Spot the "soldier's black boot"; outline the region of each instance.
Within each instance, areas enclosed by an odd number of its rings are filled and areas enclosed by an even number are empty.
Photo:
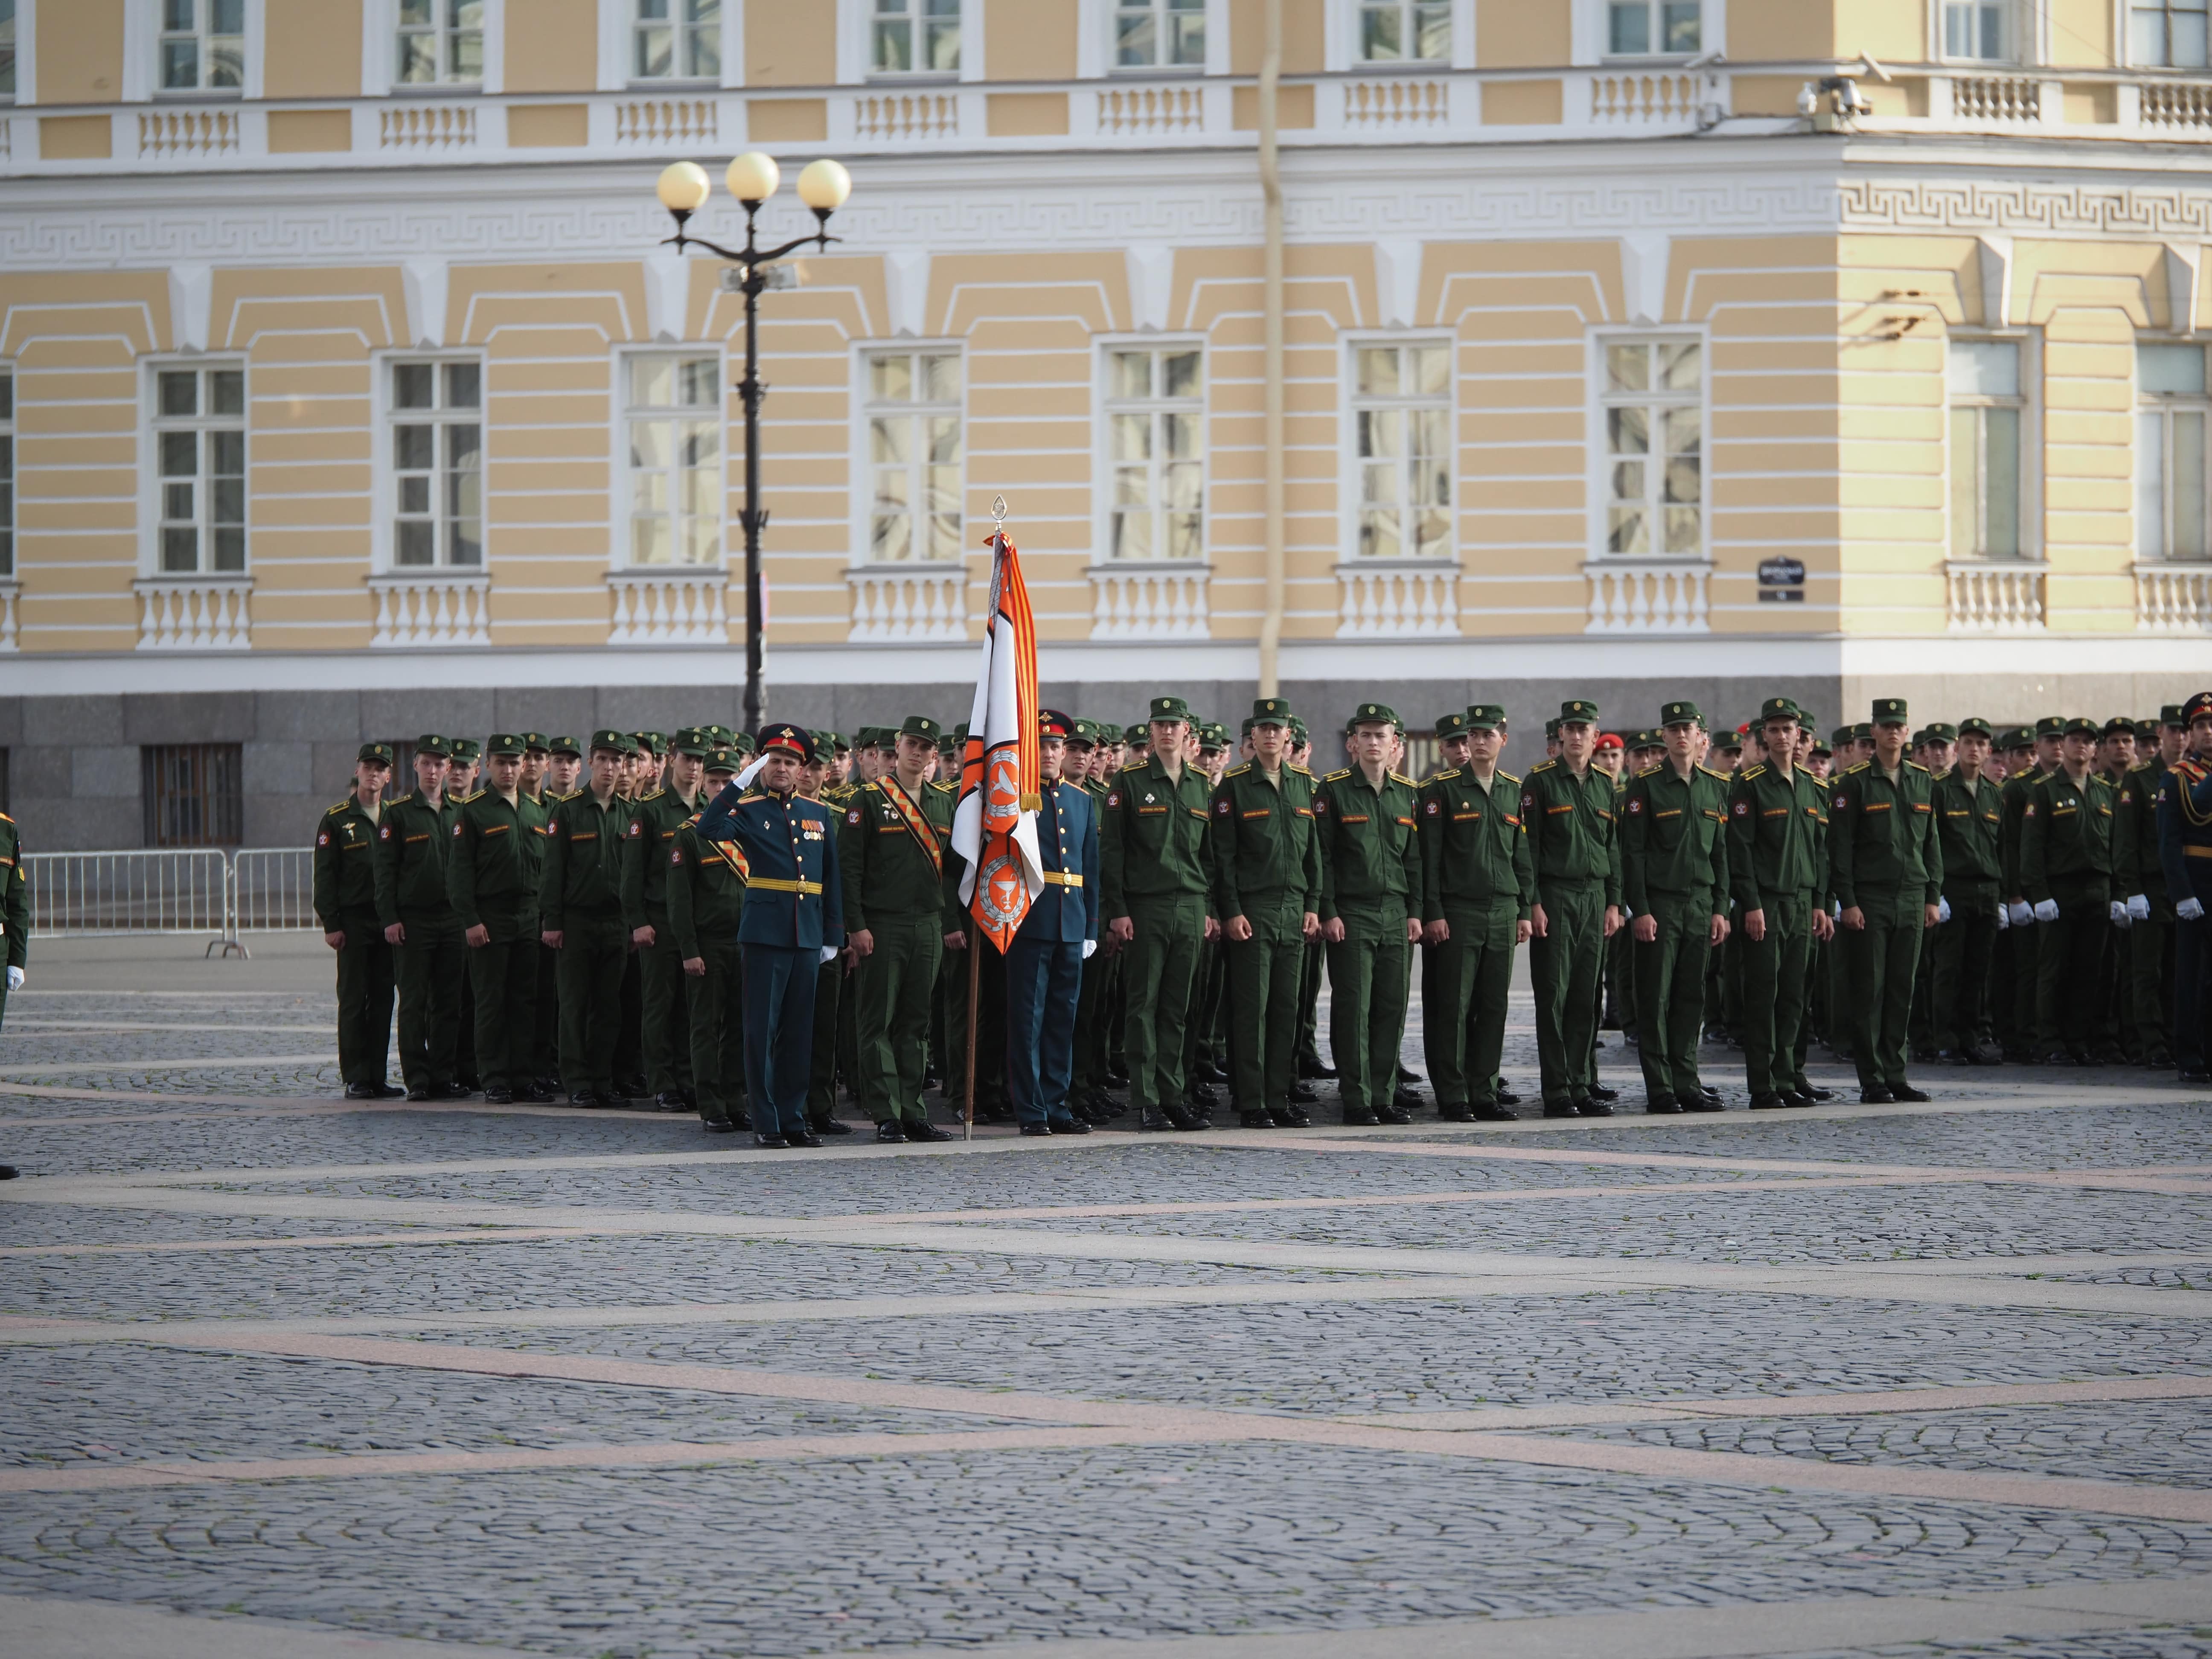
[[[1468,1116],[1472,1121],[1480,1122],[1503,1122],[1517,1121],[1517,1115],[1503,1104],[1478,1103],[1468,1108]]]

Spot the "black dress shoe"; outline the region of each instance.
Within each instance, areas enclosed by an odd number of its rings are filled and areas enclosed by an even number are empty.
[[[1316,1060],[1300,1060],[1297,1073],[1300,1079],[1310,1080],[1334,1079],[1339,1075],[1337,1068]]]
[[[381,1083],[373,1086],[375,1091],[375,1097],[386,1099],[399,1098],[404,1097],[408,1091],[403,1087],[387,1083]]]
[[[1648,1095],[1645,1110],[1650,1115],[1680,1115],[1683,1109],[1679,1099],[1672,1095]]]
[[[1209,1109],[1218,1103],[1218,1097],[1212,1088],[1201,1083],[1188,1086],[1186,1090],[1186,1107],[1194,1109]]]
[[[1164,1114],[1157,1110],[1147,1110],[1141,1114],[1139,1132],[1145,1133],[1168,1133],[1176,1127]]]
[[[1395,1109],[1409,1113],[1419,1109],[1424,1103],[1419,1095],[1410,1087],[1401,1085],[1394,1089],[1391,1103]]]
[[[568,1104],[573,1107],[595,1109],[600,1105],[600,1097],[592,1091],[586,1091],[571,1093],[568,1098]]]
[[[1929,1094],[1906,1084],[1891,1085],[1890,1093],[1895,1102],[1915,1103],[1931,1102],[1932,1098]]]
[[[2182,1070],[2178,1073],[2177,1082],[2179,1086],[2203,1086],[2212,1085],[2212,1070],[2197,1068]]]
[[[1463,1123],[1471,1121],[1468,1106],[1459,1103],[1439,1103],[1437,1114],[1438,1121]]]
[[[447,1085],[441,1090],[433,1088],[433,1097],[452,1099],[466,1099],[476,1094],[476,1088],[458,1079]]]
[[[1194,1111],[1185,1115],[1184,1120],[1176,1125],[1179,1132],[1192,1133],[1210,1132],[1213,1127],[1209,1116],[1202,1111]]]
[[[1066,1119],[1048,1121],[1048,1127],[1054,1135],[1087,1135],[1092,1132],[1089,1124],[1071,1116]]]
[[[1042,1137],[1048,1136],[1054,1133],[1048,1123],[1024,1123],[1019,1126],[1018,1134],[1024,1137]]]
[[[841,1120],[834,1118],[810,1124],[810,1127],[817,1135],[831,1136],[849,1135],[854,1132],[851,1125]]]
[[[1547,1102],[1543,1109],[1543,1116],[1547,1119],[1562,1119],[1577,1117],[1581,1115],[1577,1106],[1571,1101],[1564,1102]]]
[[[711,1118],[702,1118],[702,1127],[708,1133],[719,1134],[734,1133],[744,1126],[726,1116]]]
[[[1796,1091],[1816,1102],[1826,1102],[1837,1098],[1835,1091],[1808,1084],[1801,1086]]]
[[[1319,1093],[1302,1080],[1291,1083],[1287,1097],[1291,1102],[1301,1104],[1310,1104],[1319,1103]]]
[[[794,1147],[820,1148],[823,1144],[820,1138],[809,1128],[803,1128],[796,1132],[787,1133],[785,1138],[787,1144]]]
[[[645,1097],[648,1093],[647,1080],[642,1076],[633,1076],[617,1080],[614,1093],[633,1099]]]
[[[907,1138],[898,1120],[888,1118],[877,1125],[875,1138],[879,1143],[903,1143]]]
[[[369,1100],[382,1098],[382,1091],[379,1085],[362,1083],[356,1083],[347,1085],[343,1097],[349,1100]]]
[[[1619,1091],[1601,1085],[1592,1084],[1586,1091],[1589,1097],[1608,1104],[1616,1103],[1620,1097]]]
[[[1810,1109],[1818,1103],[1810,1094],[1802,1091],[1794,1089],[1783,1093],[1783,1104],[1788,1108]]]
[[[1588,1097],[1577,1103],[1577,1115],[1588,1118],[1607,1117],[1613,1115],[1613,1108],[1610,1103],[1593,1097]]]
[[[729,1120],[737,1130],[750,1130],[753,1127],[750,1113],[742,1107],[729,1109]]]
[[[1296,1103],[1284,1107],[1269,1108],[1267,1114],[1268,1119],[1275,1127],[1294,1128],[1311,1127],[1311,1120]]]
[[[1391,1104],[1377,1108],[1375,1115],[1382,1123],[1391,1125],[1408,1125],[1413,1121],[1411,1114],[1394,1101]]]
[[[514,1097],[510,1091],[503,1090],[486,1090],[483,1094],[485,1103],[499,1105],[510,1104],[514,1103]]]
[[[1360,1109],[1346,1109],[1340,1114],[1342,1124],[1348,1127],[1374,1127],[1379,1124],[1380,1119],[1374,1112]]]
[[[1715,1087],[1701,1085],[1698,1092],[1707,1099],[1717,1103],[1722,1097],[1719,1091]]]
[[[1522,1097],[1513,1091],[1501,1085],[1497,1091],[1497,1100],[1498,1104],[1504,1107],[1513,1107],[1522,1103]]]
[[[1677,1097],[1679,1103],[1686,1113],[1711,1113],[1723,1111],[1725,1106],[1717,1092],[1702,1090],[1697,1093]]]
[[[1780,1109],[1786,1104],[1783,1094],[1771,1091],[1753,1093],[1749,1103],[1750,1109],[1753,1110]]]
[[[1869,1104],[1893,1103],[1894,1097],[1887,1087],[1876,1086],[1861,1090],[1861,1103]]]
[[[1238,1127],[1245,1128],[1265,1128],[1273,1127],[1273,1120],[1267,1110],[1260,1109],[1239,1108],[1237,1114]]]
[[[1423,1081],[1422,1075],[1401,1063],[1395,1067],[1395,1080],[1401,1084],[1417,1084]]]
[[[406,1098],[411,1102],[428,1102],[432,1097],[432,1091],[426,1085],[416,1085],[406,1089]]]
[[[593,1103],[600,1109],[617,1110],[629,1110],[631,1103],[628,1097],[618,1091],[615,1092],[594,1092]]]
[[[921,1143],[944,1142],[956,1139],[951,1133],[936,1127],[925,1120],[903,1120],[899,1126],[906,1140]]]
[[[695,1107],[687,1103],[679,1091],[662,1091],[654,1097],[653,1106],[658,1112],[676,1113],[694,1110]]]
[[[1470,1120],[1480,1122],[1508,1122],[1518,1121],[1516,1114],[1502,1105],[1476,1104],[1468,1109]]]
[[[763,1149],[786,1149],[789,1144],[782,1134],[757,1133],[754,1134],[756,1146]]]
[[[1200,1084],[1225,1085],[1231,1080],[1218,1066],[1210,1060],[1201,1060],[1193,1069],[1191,1079]]]
[[[12,1180],[18,1178],[19,1173],[17,1167],[11,1164],[0,1164],[0,1181]]]

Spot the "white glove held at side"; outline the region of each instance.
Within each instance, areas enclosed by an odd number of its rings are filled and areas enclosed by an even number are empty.
[[[2008,908],[2001,902],[1996,908],[1996,925],[1999,931],[2008,930],[2012,924]]]
[[[2178,902],[2176,908],[2177,916],[2182,920],[2192,921],[2202,920],[2205,913],[2202,902],[2193,896]]]
[[[21,966],[9,965],[6,971],[6,979],[8,988],[11,991],[19,989],[24,985],[26,979],[25,970]]]
[[[826,965],[836,959],[840,953],[839,946],[823,945],[819,950],[819,963],[823,965]]]
[[[1939,897],[1937,907],[1937,920],[1939,924],[1948,923],[1952,918],[1952,910],[1948,897]]]
[[[2034,919],[2035,912],[2030,905],[2023,901],[2013,903],[2009,908],[2010,917],[2013,925],[2023,927],[2030,925]]]
[[[2054,922],[2060,919],[2060,908],[2055,900],[2048,899],[2038,902],[2033,906],[2033,914],[2038,922]]]
[[[1082,943],[1081,960],[1087,961],[1096,953],[1098,942],[1095,939],[1086,939]]]
[[[2125,906],[2129,916],[2134,921],[2147,921],[2151,918],[2150,904],[2146,895],[2137,894],[2127,899]]]
[[[2126,904],[2124,901],[2111,901],[2109,907],[2109,915],[2112,924],[2117,928],[2124,929],[2130,927],[2132,920]]]

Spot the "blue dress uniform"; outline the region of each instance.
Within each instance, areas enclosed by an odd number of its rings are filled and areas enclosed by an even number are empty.
[[[775,1144],[820,1145],[806,1128],[805,1109],[811,1070],[816,976],[823,950],[842,947],[844,937],[834,807],[793,794],[780,795],[732,782],[705,808],[695,831],[702,842],[733,842],[744,851],[750,871],[738,936],[744,959],[746,1078],[757,1138]],[[779,724],[760,732],[762,753],[781,750],[811,762],[813,742],[802,728]]]
[[[2194,728],[2212,716],[2212,692],[2201,692],[2189,699],[2183,714],[2191,727],[2192,750],[2162,779],[2156,806],[2159,853],[2169,896],[2176,906],[2173,1051],[2183,1083],[2210,1083],[2205,1039],[2208,1000],[2212,1000],[2212,746],[2200,744]]]
[[[1099,826],[1092,796],[1078,785],[1061,781],[1044,787],[1036,827],[1046,885],[1024,917],[1006,960],[1008,1008],[1006,1078],[1009,1095],[1025,1133],[1044,1126],[1061,1133],[1089,1133],[1068,1109],[1076,1018],[1085,944],[1098,938],[1100,893]],[[1066,738],[1074,728],[1070,719],[1047,710],[1041,721],[1043,736]]]

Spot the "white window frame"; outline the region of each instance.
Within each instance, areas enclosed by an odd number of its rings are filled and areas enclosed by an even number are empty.
[[[738,5],[738,0],[714,0],[717,14],[710,22],[687,21],[684,16],[693,0],[653,0],[666,7],[668,17],[647,21],[640,15],[647,0],[623,0],[625,19],[623,36],[621,68],[623,85],[639,87],[714,87],[724,83],[723,55],[727,39],[728,14]],[[672,72],[660,76],[646,75],[638,66],[638,41],[648,27],[664,27],[672,31]],[[690,74],[683,70],[686,37],[695,34],[712,39],[718,64],[713,74]]]
[[[1097,337],[1093,364],[1094,410],[1094,564],[1115,568],[1181,568],[1210,564],[1214,513],[1211,497],[1213,478],[1210,461],[1212,362],[1206,339],[1200,336],[1108,335]],[[1200,388],[1194,404],[1199,421],[1197,453],[1200,479],[1199,552],[1193,557],[1177,557],[1165,553],[1164,490],[1158,488],[1159,445],[1152,444],[1153,519],[1158,553],[1148,558],[1124,559],[1115,556],[1113,540],[1115,463],[1112,437],[1114,415],[1131,411],[1110,394],[1109,362],[1114,352],[1144,349],[1158,355],[1190,351],[1199,354]],[[1167,412],[1161,406],[1174,400],[1150,397],[1141,401],[1149,413]]]
[[[1462,66],[1463,39],[1472,25],[1472,7],[1457,0],[1341,0],[1344,67],[1363,71],[1401,70],[1433,71]],[[1393,58],[1371,58],[1364,55],[1365,20],[1369,11],[1391,8],[1401,13],[1401,27],[1408,37],[1417,9],[1440,9],[1447,14],[1448,36],[1445,53],[1440,58],[1403,57]]]
[[[2158,392],[2143,390],[2139,364],[2134,378],[2136,428],[2131,451],[2135,516],[2132,552],[2139,562],[2200,564],[2212,558],[2212,378],[2206,381],[2207,391],[2195,393]],[[2198,491],[2197,514],[2203,540],[2197,549],[2176,550],[2174,532],[2175,415],[2194,415],[2199,422]],[[2143,494],[2149,482],[2145,476],[2142,436],[2146,422],[2156,421],[2159,447],[2157,486],[2160,494],[2157,547],[2145,546]],[[2212,377],[2212,354],[2203,339],[2144,339],[2136,342],[2138,355],[2143,347],[2185,348],[2197,351]]]
[[[2003,564],[2042,562],[2040,334],[2033,330],[1991,330],[1973,331],[1953,331],[1946,343],[1943,418],[1943,534],[1948,560],[1954,562]],[[2020,410],[2020,456],[2018,470],[2018,551],[2013,555],[1990,555],[1957,547],[1953,538],[1951,501],[1954,470],[1957,463],[1951,432],[1953,411],[1959,407],[2008,405]],[[2005,343],[2017,346],[2021,390],[2014,399],[1953,392],[1948,380],[1948,348],[1950,343]]]
[[[20,572],[16,543],[19,465],[15,444],[18,426],[17,406],[19,380],[14,362],[0,359],[0,384],[6,386],[5,401],[0,401],[0,582],[14,581]]]
[[[2040,40],[2042,6],[2029,8],[2036,15],[2023,17],[2023,0],[1932,0],[1928,9],[1929,62],[1988,68],[2021,67],[2041,62],[2044,56]],[[1978,11],[1989,7],[2001,11],[2002,54],[1996,57],[1955,53],[1949,49],[1950,15],[1954,7]]]
[[[847,11],[855,18],[854,49],[861,80],[902,83],[922,82],[948,82],[972,78],[970,58],[980,56],[981,21],[980,0],[956,0],[952,18],[957,38],[955,65],[952,69],[916,68],[902,70],[880,67],[876,63],[877,22],[892,15],[878,10],[878,0],[849,0]],[[927,11],[933,0],[898,0],[913,28],[918,32],[930,14]],[[922,42],[910,34],[909,49],[918,58]]]
[[[1214,8],[1209,0],[1195,6],[1174,7],[1172,0],[1104,0],[1101,9],[1106,36],[1102,51],[1108,73],[1116,76],[1180,77],[1204,75],[1213,52]],[[1201,27],[1200,56],[1193,63],[1121,64],[1119,45],[1121,15],[1124,11],[1148,10],[1154,15],[1156,47],[1162,38],[1160,26],[1170,21],[1171,9],[1197,15]]]
[[[7,0],[10,58],[9,86],[0,91],[0,107],[33,100],[29,88],[31,64],[30,58],[37,0]]]
[[[852,470],[853,564],[859,568],[883,570],[948,570],[960,568],[960,556],[950,560],[919,557],[881,562],[874,559],[875,473],[872,442],[872,422],[890,409],[910,411],[906,419],[951,414],[957,422],[960,441],[959,481],[956,491],[956,550],[963,556],[969,542],[968,484],[969,363],[963,342],[956,338],[863,342],[855,346],[852,360],[852,432],[850,453],[858,458]],[[960,396],[955,403],[915,399],[902,404],[879,404],[872,398],[872,363],[880,357],[953,356],[960,364]],[[909,455],[910,514],[924,496],[926,465],[917,452]]]
[[[1446,332],[1346,331],[1340,337],[1339,419],[1342,434],[1340,483],[1340,562],[1346,566],[1414,562],[1457,561],[1461,484],[1458,392],[1461,382],[1457,342]],[[1449,526],[1443,550],[1429,553],[1416,552],[1401,538],[1401,552],[1386,556],[1361,554],[1360,534],[1364,512],[1364,483],[1358,433],[1358,414],[1365,407],[1413,409],[1435,407],[1436,399],[1401,394],[1394,398],[1364,398],[1358,389],[1358,351],[1381,347],[1438,347],[1446,350],[1449,365],[1448,385],[1441,401],[1446,417],[1446,459],[1451,497],[1443,508]],[[1401,491],[1409,484],[1410,455],[1399,457]],[[1411,511],[1401,492],[1401,519]]]
[[[734,422],[730,408],[733,394],[726,354],[715,344],[656,346],[618,352],[614,358],[615,379],[611,398],[613,534],[611,540],[615,570],[656,573],[726,572],[732,553],[730,498],[732,465],[742,459],[742,426]],[[719,436],[713,493],[717,552],[712,559],[696,562],[678,559],[662,562],[646,562],[638,558],[633,523],[629,430],[632,417],[678,419],[685,408],[705,413],[711,408]],[[708,362],[717,396],[713,405],[635,405],[631,403],[632,371],[635,364],[653,360]],[[740,434],[733,451],[732,430]]]
[[[246,96],[257,21],[246,0],[153,0],[152,26],[154,61],[149,82],[153,95],[166,99],[239,99]],[[216,87],[206,84],[210,41],[220,39],[235,40],[238,44],[238,83],[234,87]],[[169,44],[188,39],[193,41],[198,78],[192,86],[170,86],[165,79]],[[212,27],[216,6],[235,3],[239,12],[237,33],[217,36]],[[188,7],[193,27],[177,31],[168,27],[171,5]]]
[[[2172,15],[2188,9],[2174,4],[2172,0],[2116,0],[2124,56],[2122,61],[2130,67],[2200,71],[2212,65],[2212,42],[2208,42],[2206,55],[2195,63],[2176,63],[2136,53],[2136,28],[2138,12],[2158,15],[2162,21],[2165,37],[2164,58],[2172,59]],[[2207,21],[2208,33],[2212,33],[2212,16],[2201,9],[2194,14]]]
[[[458,0],[422,0],[431,9],[429,32],[436,45],[437,76],[428,82],[410,82],[401,79],[402,35],[422,33],[420,27],[404,22],[404,10],[410,0],[380,0],[364,8],[364,13],[381,13],[384,21],[380,56],[389,91],[414,95],[442,92],[491,92],[498,90],[498,58],[504,54],[501,0],[482,0],[479,73],[472,78],[456,77],[452,71],[453,26],[449,9]]]
[[[1684,63],[1717,50],[1711,38],[1715,14],[1722,9],[1714,0],[1597,0],[1595,20],[1597,58],[1600,61],[1627,63]],[[1695,3],[1698,9],[1698,44],[1692,50],[1669,50],[1657,44],[1643,52],[1616,52],[1612,46],[1612,24],[1615,4],[1641,4],[1647,12],[1651,40],[1657,41],[1663,36],[1666,11],[1670,6]]]
[[[1712,499],[1711,340],[1704,325],[1595,329],[1589,333],[1586,364],[1588,559],[1590,563],[1650,559],[1688,564],[1711,561],[1713,502]],[[1696,403],[1700,420],[1699,544],[1694,552],[1668,552],[1664,546],[1663,498],[1649,480],[1662,475],[1664,467],[1654,467],[1647,477],[1645,501],[1662,515],[1655,524],[1654,546],[1644,553],[1616,553],[1609,548],[1613,495],[1606,410],[1615,404],[1607,391],[1607,347],[1631,343],[1692,343],[1700,345],[1699,383]],[[1655,395],[1648,407],[1657,407],[1662,400]]]
[[[488,573],[491,554],[489,478],[489,398],[488,366],[480,354],[436,349],[380,351],[373,357],[374,390],[372,406],[376,424],[372,483],[372,569],[377,575],[422,580],[481,575]],[[444,404],[444,368],[457,364],[474,367],[477,370],[478,401],[475,411],[478,430],[478,561],[472,564],[450,562],[441,528],[437,533],[441,558],[431,564],[405,564],[399,562],[398,464],[397,428],[402,425],[464,425]],[[426,411],[398,406],[393,380],[400,365],[428,364],[437,372],[439,406]],[[432,476],[430,517],[441,525],[441,504],[446,472],[442,435]]]
[[[167,354],[142,358],[140,457],[140,571],[143,577],[156,580],[244,579],[252,574],[252,378],[248,362],[240,356]],[[188,429],[202,434],[196,448],[198,464],[193,476],[198,563],[191,572],[165,569],[163,550],[166,507],[161,438],[167,432]],[[211,476],[205,464],[207,433],[234,428],[243,434],[241,521],[242,547],[240,568],[230,572],[214,568]],[[163,416],[160,410],[160,376],[164,373],[194,371],[201,376],[195,405],[204,404],[208,372],[237,372],[242,375],[240,411],[237,416],[213,416],[202,408],[191,417]]]

